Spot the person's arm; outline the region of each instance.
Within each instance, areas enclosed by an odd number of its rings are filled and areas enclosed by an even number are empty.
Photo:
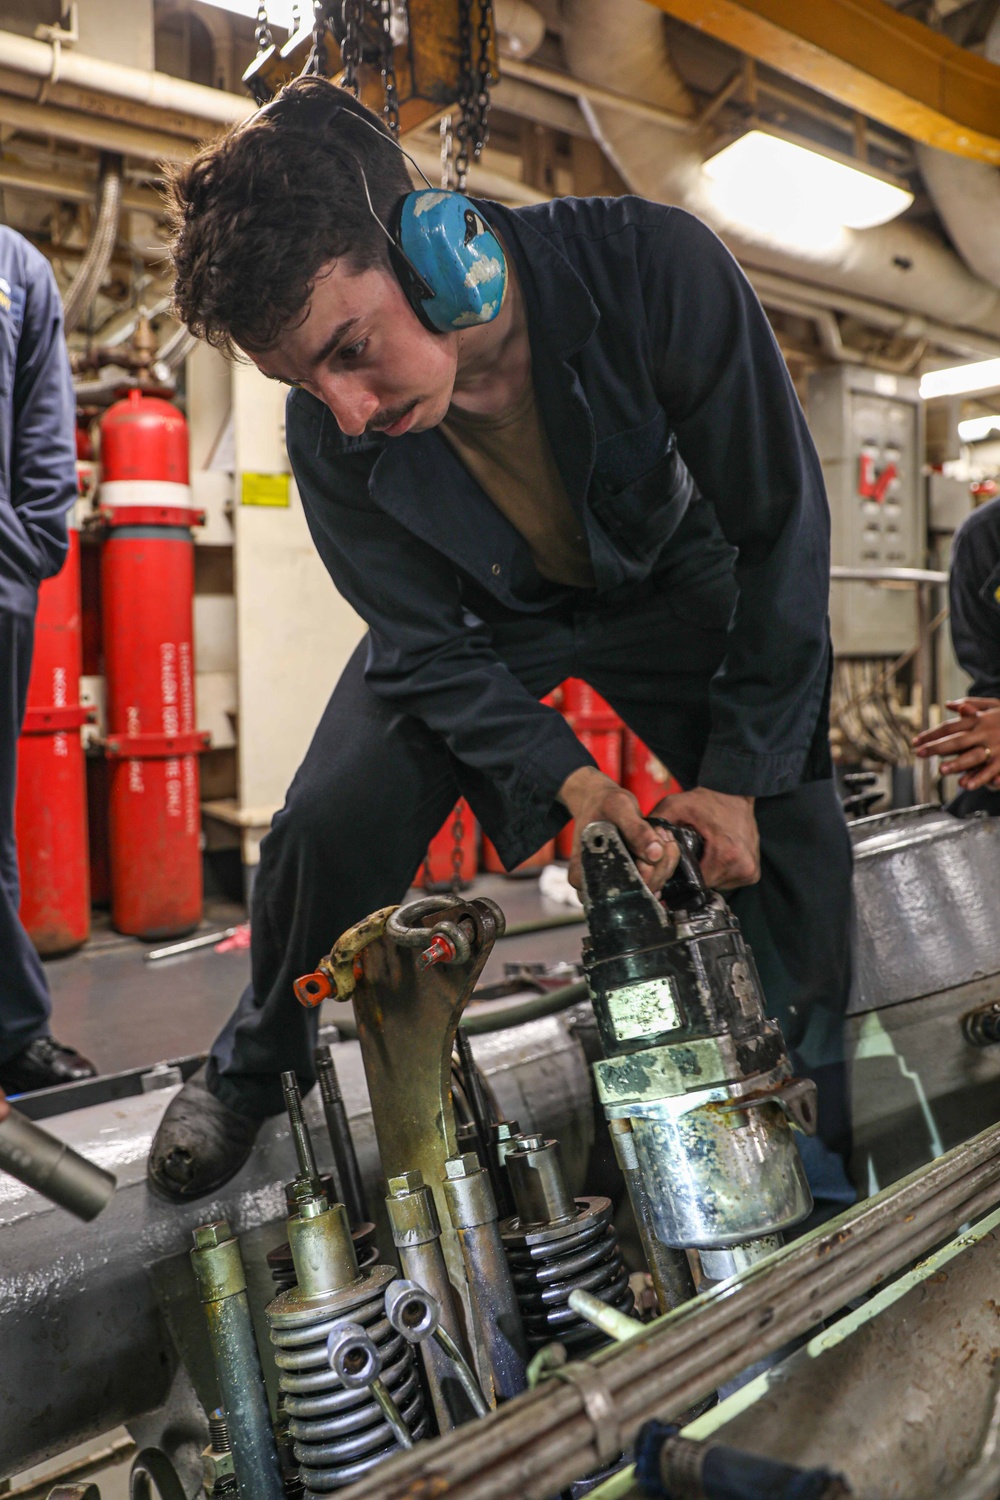
[[[651,347],[661,403],[677,438],[678,450],[703,497],[713,505],[726,539],[738,549],[735,570],[739,592],[724,657],[710,687],[711,729],[694,791],[669,800],[670,817],[694,824],[706,838],[705,874],[712,884],[735,885],[756,880],[759,866],[753,799],[793,789],[801,778],[823,701],[828,672],[829,513],[819,460],[781,354],[760,303],[734,259],[709,229],[683,210],[669,208],[649,236],[644,278]]]
[[[75,406],[68,358],[63,332],[61,302],[49,264],[29,247],[25,261],[24,311],[14,374],[11,453],[11,501],[32,553],[28,568],[38,581],[59,572],[66,554],[66,513],[77,495],[75,440]]]

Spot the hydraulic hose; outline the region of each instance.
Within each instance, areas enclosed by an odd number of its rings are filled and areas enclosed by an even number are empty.
[[[581,980],[499,1011],[486,1013],[466,1012],[461,1021],[462,1028],[469,1035],[480,1035],[504,1030],[561,1012],[587,999],[589,993],[586,981]],[[357,1025],[353,1015],[342,1019],[338,1017],[333,1022],[342,1040],[355,1040],[359,1037]]]

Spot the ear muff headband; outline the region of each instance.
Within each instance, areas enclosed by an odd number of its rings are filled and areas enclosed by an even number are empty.
[[[405,156],[427,185],[402,197],[394,211],[391,230],[376,213],[363,166],[358,166],[370,212],[389,241],[390,262],[403,290],[420,321],[432,332],[451,332],[488,323],[500,313],[507,284],[506,259],[498,238],[476,205],[462,193],[434,188],[410,154],[382,129],[344,105],[337,111],[372,131]],[[273,103],[262,107],[261,114],[277,114]]]

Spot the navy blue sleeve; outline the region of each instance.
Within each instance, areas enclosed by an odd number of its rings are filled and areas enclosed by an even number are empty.
[[[782,357],[760,303],[734,259],[708,227],[682,210],[668,209],[652,234],[644,276],[652,358],[657,370],[658,394],[678,440],[678,449],[702,495],[714,506],[726,539],[737,548],[736,575],[739,593],[724,659],[710,686],[712,728],[699,773],[699,785],[737,795],[772,795],[795,786],[801,778],[823,700],[828,671],[829,513],[819,460]]]
[[[956,657],[961,667],[973,679],[969,691],[972,696],[1000,697],[1000,501],[992,501],[970,516],[956,534],[953,545],[949,590],[951,634]]]
[[[49,264],[39,253],[27,247],[25,305],[14,376],[11,451],[11,503],[31,545],[36,558],[36,581],[59,572],[67,545],[66,514],[77,494],[75,439],[75,405],[68,357],[63,333],[61,301]]]
[[[294,392],[287,405],[286,443],[311,534],[337,589],[367,623],[370,634],[366,681],[376,694],[441,736],[456,759],[471,770],[475,782],[492,787],[491,804],[502,809],[488,831],[508,869],[526,858],[565,821],[566,811],[557,805],[557,792],[571,771],[594,761],[558,712],[538,702],[493,651],[488,625],[467,622],[462,606],[459,576],[446,558],[377,507],[367,493],[372,452],[324,452],[322,408],[310,398]]]

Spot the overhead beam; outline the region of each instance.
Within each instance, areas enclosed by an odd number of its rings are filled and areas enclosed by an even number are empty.
[[[917,141],[964,156],[1000,165],[1000,68],[897,11],[881,0],[711,0],[649,0],[664,12]]]

